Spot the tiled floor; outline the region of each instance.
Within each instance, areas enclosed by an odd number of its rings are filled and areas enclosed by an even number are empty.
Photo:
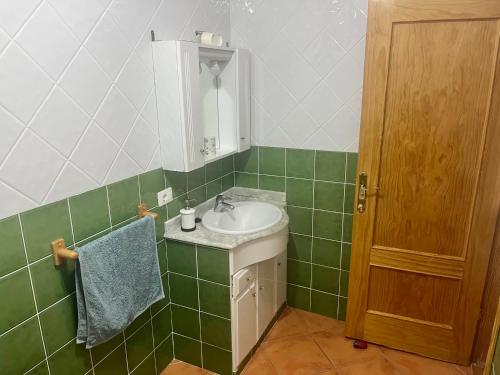
[[[367,350],[353,349],[352,341],[343,337],[344,322],[339,321],[297,309],[287,308],[267,336],[255,355],[245,369],[242,375],[312,375],[316,374],[327,375],[372,375],[385,374],[418,375],[469,375],[473,373],[471,369],[410,354],[370,344]],[[175,360],[161,375],[174,375],[209,374],[211,373]]]

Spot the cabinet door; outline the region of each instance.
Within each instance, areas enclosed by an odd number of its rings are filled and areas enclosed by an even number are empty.
[[[286,260],[287,254],[284,252],[275,258],[276,274],[276,303],[275,312],[286,302],[286,291],[287,285],[286,287],[287,275],[287,265]]]
[[[258,335],[261,336],[272,319],[275,313],[275,291],[276,287],[275,278],[275,262],[274,258],[269,260],[265,261],[258,264]]]
[[[236,341],[236,360],[235,367],[237,367],[257,342],[257,309],[255,285],[255,283],[234,300],[234,304]]]

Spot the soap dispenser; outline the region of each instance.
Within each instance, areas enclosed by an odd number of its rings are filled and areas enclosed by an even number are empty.
[[[184,208],[180,210],[181,220],[181,230],[187,232],[193,231],[196,229],[195,216],[195,209],[190,207],[190,202],[194,200],[190,199],[186,199],[185,202],[185,206]]]

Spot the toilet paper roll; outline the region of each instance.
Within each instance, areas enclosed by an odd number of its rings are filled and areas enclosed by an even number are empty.
[[[223,37],[220,35],[215,33],[209,32],[204,32],[200,34],[202,35],[201,36],[200,40],[202,44],[208,45],[221,47],[223,44]]]

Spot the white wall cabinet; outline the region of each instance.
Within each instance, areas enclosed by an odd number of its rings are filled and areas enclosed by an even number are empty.
[[[250,102],[250,55],[247,50],[217,47],[210,47],[187,41],[154,41],[153,46],[154,74],[158,113],[161,157],[163,169],[186,172],[202,167],[206,163],[250,148],[250,120],[251,113]]]

